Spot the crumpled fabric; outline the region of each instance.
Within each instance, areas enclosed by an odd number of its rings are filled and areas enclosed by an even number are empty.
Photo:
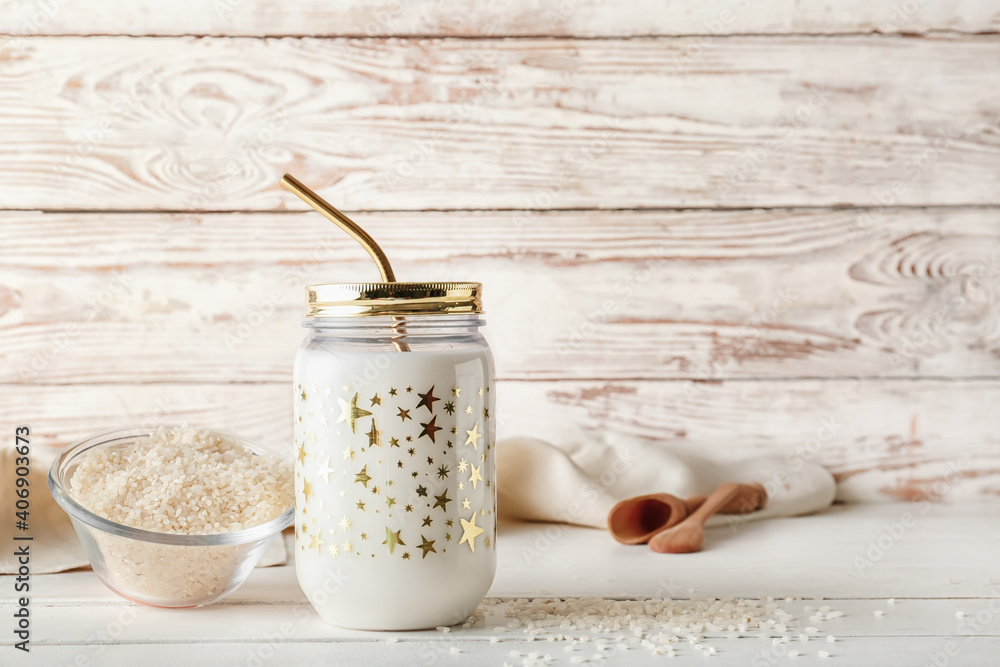
[[[609,511],[619,501],[636,496],[657,493],[669,493],[682,498],[694,495],[708,495],[720,484],[728,481],[761,483],[769,493],[766,508],[745,515],[717,515],[708,521],[708,526],[776,517],[788,517],[819,512],[833,504],[836,488],[834,476],[823,467],[798,455],[757,457],[725,462],[714,461],[690,451],[690,447],[601,432],[580,432],[556,443],[529,437],[505,438],[497,443],[498,489],[498,512],[501,519],[554,522],[606,528]]]

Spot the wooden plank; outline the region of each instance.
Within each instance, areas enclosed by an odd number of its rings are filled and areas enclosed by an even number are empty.
[[[894,503],[842,506],[816,516],[784,519],[709,530],[705,552],[684,557],[682,572],[673,557],[652,554],[645,548],[619,546],[602,531],[544,524],[505,524],[498,542],[499,571],[490,598],[597,597],[628,599],[668,596],[680,600],[719,596],[748,597],[766,605],[765,596],[773,596],[776,606],[794,615],[787,630],[766,632],[769,637],[792,636],[786,645],[748,633],[738,639],[724,638],[725,632],[703,632],[705,644],[716,648],[723,664],[780,664],[792,649],[814,658],[822,649],[842,664],[888,664],[880,650],[905,664],[924,664],[941,654],[950,657],[948,664],[986,664],[1000,645],[996,550],[1000,535],[993,529],[1000,511],[996,503],[937,505]],[[166,610],[140,606],[118,598],[100,585],[91,571],[34,577],[32,605],[33,634],[32,657],[41,664],[131,664],[157,650],[219,664],[257,664],[279,656],[283,662],[336,657],[338,664],[393,664],[413,661],[447,664],[496,664],[517,654],[552,655],[557,664],[598,651],[582,637],[610,639],[613,645],[602,661],[610,665],[661,664],[663,660],[621,634],[559,629],[560,637],[548,642],[549,630],[529,643],[524,623],[511,628],[510,604],[488,599],[481,624],[448,632],[369,633],[339,629],[324,624],[307,605],[290,566],[256,570],[232,598],[199,610]],[[859,571],[858,558],[866,558],[870,543],[909,512],[917,517],[893,537],[881,556]],[[679,657],[701,657],[683,638],[672,644]],[[817,619],[812,616],[824,604],[843,617]],[[963,549],[961,568],[955,558],[955,549]],[[0,599],[0,608],[12,607],[12,600]],[[977,549],[964,549],[975,535]]]
[[[1000,489],[1000,435],[996,433],[994,411],[1000,397],[1000,381],[890,380],[874,379],[863,381],[797,380],[793,381],[709,382],[509,381],[498,383],[498,431],[500,435],[528,434],[559,441],[575,428],[654,439],[721,461],[767,454],[785,456],[791,469],[802,461],[815,461],[831,469],[839,478],[839,499],[847,501],[995,499]],[[204,384],[82,385],[0,385],[0,424],[29,423],[37,446],[63,446],[90,433],[129,423],[182,422],[202,424],[271,442],[291,442],[291,384]]]
[[[42,646],[37,648],[36,664],[75,664],[74,660],[100,656],[102,667],[131,667],[136,664],[149,664],[151,653],[169,655],[171,664],[255,665],[273,657],[285,664],[322,665],[335,659],[337,665],[365,667],[374,664],[425,664],[465,666],[521,664],[529,654],[548,655],[559,664],[568,664],[574,655],[548,643],[507,641],[496,644],[472,643],[453,638],[439,642],[397,642],[374,639],[366,642],[298,643],[287,641],[271,644],[261,639],[248,643],[191,644],[165,643],[91,647],[69,646]],[[940,655],[950,665],[990,665],[1000,650],[1000,639],[993,637],[966,637],[941,636],[920,638],[876,637],[859,639],[830,647],[817,643],[798,648],[807,661],[826,649],[839,665],[924,665]],[[771,665],[787,659],[789,647],[773,646],[769,640],[757,639],[721,640],[712,664],[741,665]],[[599,664],[610,666],[644,667],[663,666],[665,658],[642,648],[624,652],[614,649]],[[677,655],[692,663],[703,661],[702,653],[684,642],[678,646]],[[591,658],[596,651],[588,651]]]
[[[817,210],[536,213],[521,220],[520,213],[396,213],[359,216],[392,257],[398,275],[406,279],[439,280],[472,279],[484,282],[488,327],[501,379],[716,379],[769,377],[975,377],[1000,375],[1000,213],[997,209],[876,210]],[[7,213],[0,213],[4,236],[0,259],[0,381],[38,383],[291,381],[291,360],[303,336],[304,284],[378,279],[373,264],[352,241],[316,214],[134,215]]]
[[[221,0],[211,3],[194,0],[176,0],[167,12],[152,0],[109,0],[87,8],[69,2],[41,3],[34,0],[4,0],[0,2],[0,32],[15,34],[73,35],[104,34],[153,35],[196,35],[425,36],[495,37],[512,36],[572,36],[595,37],[668,35],[771,34],[799,33],[824,34],[863,32],[920,34],[937,29],[964,32],[988,32],[1000,29],[999,6],[995,1],[959,0],[947,3],[873,3],[860,0],[821,1],[803,5],[792,0],[743,1],[717,0],[684,3],[635,0],[626,7],[608,0],[524,0],[471,7],[457,0],[425,0],[414,2],[348,0],[334,6],[314,0],[300,0],[278,6],[259,0]]]
[[[24,38],[7,44],[0,64],[1,208],[84,210],[273,210],[299,206],[277,184],[283,171],[294,172],[342,208],[375,210],[756,207],[871,205],[1000,204],[1000,148],[993,139],[1000,71],[981,64],[1000,60],[1000,37],[955,38],[947,36],[921,39],[704,37],[613,40],[521,39],[497,40],[90,38]]]
[[[449,637],[433,629],[425,631],[380,633],[346,630],[330,626],[315,613],[307,602],[293,604],[267,605],[214,605],[192,612],[180,612],[132,605],[75,607],[36,605],[32,611],[37,629],[32,642],[37,645],[68,644],[83,645],[102,635],[102,630],[116,623],[124,626],[115,643],[140,645],[172,641],[200,644],[254,641],[273,633],[276,626],[288,620],[295,630],[286,637],[296,643],[318,641],[334,645],[347,641],[384,641],[387,635],[410,641],[444,642],[467,641],[480,645],[487,643],[490,636],[500,635],[492,628],[505,626],[510,620],[501,609],[489,609],[483,628],[455,628]],[[1000,607],[1000,597],[989,600],[918,600],[887,606],[885,599],[849,601],[824,599],[777,603],[782,610],[792,613],[798,620],[790,626],[790,633],[796,638],[807,627],[816,627],[822,634],[812,633],[813,642],[794,642],[795,648],[834,650],[824,639],[833,634],[844,646],[864,637],[894,637],[959,636],[956,610],[964,610],[972,615],[990,603]],[[847,616],[813,624],[805,607],[815,608],[823,605],[844,612]],[[726,646],[725,632],[703,632],[708,644]],[[981,636],[1000,638],[1000,623],[985,625]],[[525,640],[523,630],[516,629],[502,635],[513,643]],[[873,612],[879,608],[886,615],[877,620]],[[557,642],[558,650],[565,655],[564,642]],[[584,632],[567,632],[570,637],[579,637]],[[14,643],[10,637],[4,636],[3,643]],[[534,650],[548,643],[543,639]],[[606,637],[615,633],[595,633]]]

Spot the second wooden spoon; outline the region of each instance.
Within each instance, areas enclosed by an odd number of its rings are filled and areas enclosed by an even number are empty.
[[[739,492],[741,484],[730,482],[721,485],[712,493],[698,509],[678,524],[654,535],[649,541],[649,546],[653,551],[661,553],[687,553],[701,550],[704,540],[704,532],[703,527],[706,521],[725,507]]]

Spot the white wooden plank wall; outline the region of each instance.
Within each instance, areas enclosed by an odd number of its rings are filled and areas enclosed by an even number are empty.
[[[676,441],[728,458],[774,451],[821,461],[839,474],[842,500],[996,499],[1000,487],[1000,96],[1000,1],[800,2],[789,0],[615,3],[608,0],[518,0],[474,6],[454,0],[265,3],[258,0],[91,2],[0,0],[0,135],[0,426],[31,423],[41,444],[63,445],[92,431],[135,420],[191,420],[277,441],[290,439],[292,417],[286,396],[305,283],[376,278],[373,266],[350,241],[276,185],[289,170],[364,223],[383,244],[403,280],[482,279],[501,384],[501,435],[527,431],[554,437],[566,423]]]

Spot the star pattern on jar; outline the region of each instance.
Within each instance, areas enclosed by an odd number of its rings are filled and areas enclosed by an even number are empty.
[[[361,418],[372,415],[372,413],[357,406],[359,394],[355,393],[353,397],[349,402],[341,398],[338,398],[342,413],[336,423],[341,423],[348,422],[352,433],[356,433],[356,421]]]
[[[460,519],[463,531],[463,535],[458,544],[468,543],[471,551],[475,553],[475,538],[485,532],[483,528],[476,525],[476,515],[474,512],[470,520]]]
[[[460,382],[452,386],[450,399],[439,397],[438,388],[452,385],[414,382],[401,389],[384,384],[354,381],[358,389],[325,387],[323,383],[298,385],[296,391],[306,397],[296,402],[295,424],[297,507],[296,547],[313,559],[350,557],[411,559],[419,549],[420,559],[476,554],[496,543],[486,532],[495,535],[495,495],[490,484],[494,470],[486,454],[492,446],[493,426],[486,428],[481,420],[488,419],[493,406],[488,401],[489,388]],[[469,551],[446,550],[438,546],[454,540],[469,547]],[[392,447],[400,447],[405,439],[407,456],[386,457]],[[453,434],[447,442],[438,445],[436,438],[443,431]],[[331,459],[341,452],[344,465],[331,467]],[[372,533],[386,532],[384,541],[366,539]],[[361,494],[379,497],[381,502],[369,504]],[[455,533],[456,521],[461,523],[461,532]],[[408,550],[395,548],[415,544]]]

